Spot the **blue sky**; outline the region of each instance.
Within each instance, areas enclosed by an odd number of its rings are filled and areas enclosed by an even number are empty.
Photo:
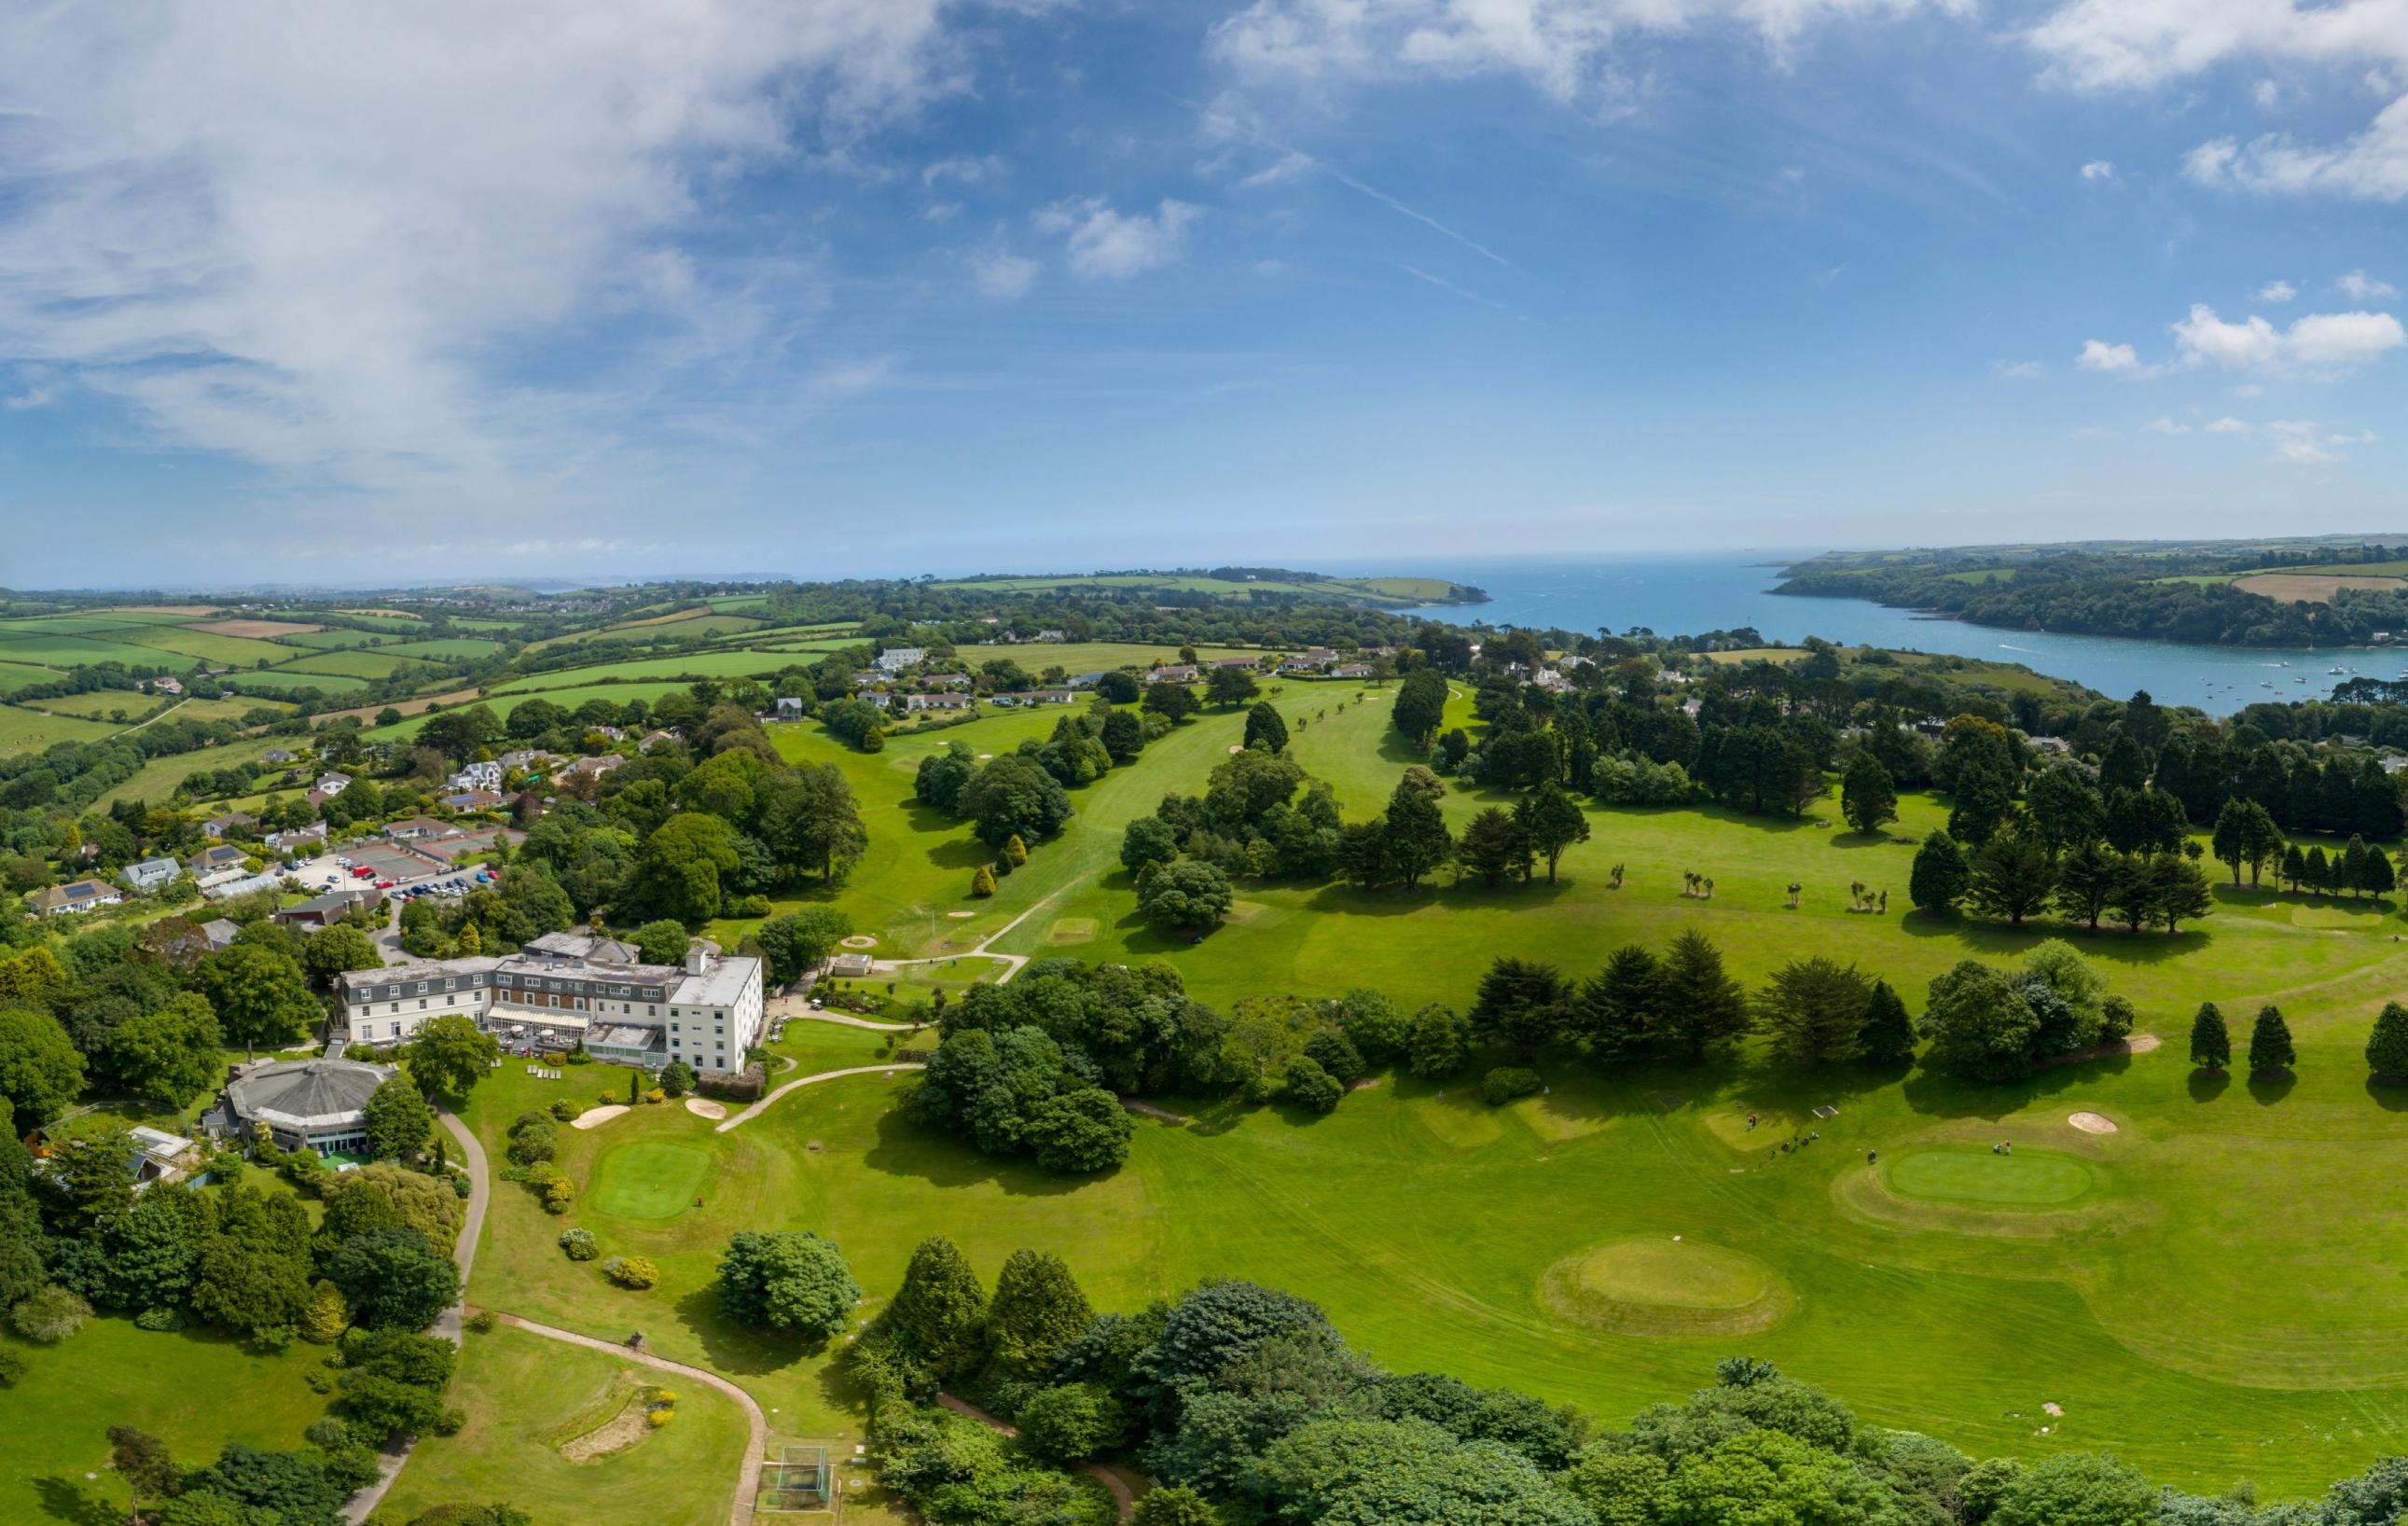
[[[710,573],[841,574],[1263,561],[1357,569],[1449,555],[2408,528],[2401,312],[2408,278],[2408,0],[2091,0],[2018,7],[1892,0],[1261,0],[1199,4],[791,0],[328,7],[236,2],[167,13],[70,3],[0,17],[0,579],[15,587]]]

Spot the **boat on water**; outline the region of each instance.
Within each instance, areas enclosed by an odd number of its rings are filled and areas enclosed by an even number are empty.
[[[2266,681],[2260,681],[2259,686],[2269,688],[2274,687],[2271,680]]]

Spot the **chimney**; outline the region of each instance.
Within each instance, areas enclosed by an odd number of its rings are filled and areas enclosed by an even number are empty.
[[[698,976],[709,972],[710,957],[709,945],[701,941],[696,941],[689,945],[685,960],[685,969],[689,974]]]

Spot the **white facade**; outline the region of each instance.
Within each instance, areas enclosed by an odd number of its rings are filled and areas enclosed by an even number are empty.
[[[508,957],[462,958],[344,974],[337,985],[350,1042],[382,1046],[406,1042],[432,1016],[471,1015],[483,1030],[508,1038],[530,1038],[557,1044],[582,1041],[596,1058],[653,1068],[680,1059],[700,1073],[739,1072],[763,1026],[763,979],[760,960],[695,949],[682,968],[531,948]],[[606,940],[553,940],[553,943],[604,944]]]
[[[449,778],[448,786],[456,792],[480,789],[496,791],[501,789],[503,771],[500,763],[492,759],[468,763]]]

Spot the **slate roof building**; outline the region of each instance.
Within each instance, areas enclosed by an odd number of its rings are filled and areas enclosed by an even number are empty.
[[[337,1058],[268,1062],[241,1069],[228,1083],[213,1122],[238,1135],[250,1135],[259,1124],[266,1125],[277,1144],[286,1149],[310,1148],[322,1154],[360,1152],[366,1148],[365,1108],[378,1087],[399,1073],[393,1066]]]

